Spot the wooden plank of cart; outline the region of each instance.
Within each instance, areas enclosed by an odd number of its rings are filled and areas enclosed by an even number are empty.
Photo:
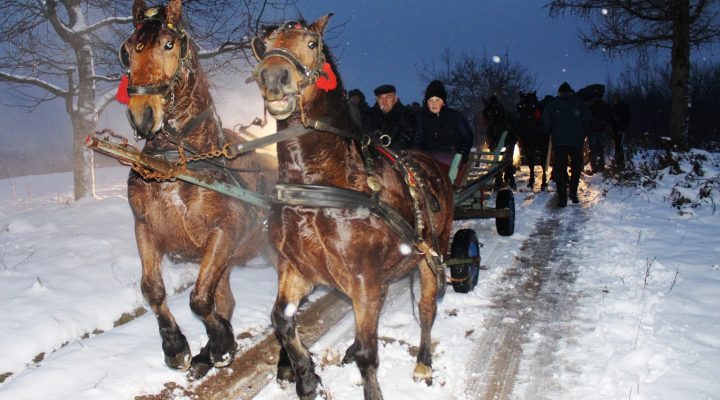
[[[461,220],[487,218],[495,218],[497,234],[508,237],[514,233],[515,221],[515,205],[513,191],[507,187],[496,188],[496,179],[512,162],[512,157],[508,157],[504,143],[508,132],[503,132],[496,148],[489,151],[479,151],[474,149],[469,155],[468,160],[462,171],[458,171],[459,156],[455,159],[450,171],[450,177],[457,185],[454,193],[455,207],[454,220]],[[446,264],[451,270],[449,281],[456,292],[465,293],[473,289],[477,282],[480,268],[480,246],[475,229],[460,229],[454,234],[450,247],[450,253],[446,258]],[[488,205],[493,193],[495,200],[494,207]]]

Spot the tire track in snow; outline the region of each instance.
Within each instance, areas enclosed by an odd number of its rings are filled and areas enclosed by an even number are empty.
[[[551,200],[547,205],[550,209],[547,215],[538,219],[532,231],[522,245],[514,265],[506,270],[499,280],[498,287],[492,296],[493,313],[485,324],[486,330],[476,344],[467,366],[470,376],[465,392],[469,399],[509,399],[515,392],[516,383],[522,383],[523,389],[535,399],[550,391],[554,371],[551,367],[554,363],[553,355],[561,339],[567,336],[569,324],[573,317],[574,303],[572,289],[578,267],[572,260],[572,247],[581,239],[579,231],[587,218],[581,206],[572,205],[565,209],[554,209],[555,201]],[[517,382],[518,376],[531,377],[527,382]]]

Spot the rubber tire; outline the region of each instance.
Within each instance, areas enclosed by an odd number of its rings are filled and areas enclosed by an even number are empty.
[[[509,189],[503,189],[498,192],[496,200],[496,210],[508,208],[510,215],[506,218],[496,218],[496,229],[498,234],[502,236],[510,236],[514,233],[515,223],[515,206],[514,193]]]
[[[478,241],[476,232],[472,229],[460,229],[454,236],[451,248],[451,258],[462,258],[477,257],[478,261],[477,263],[460,264],[451,266],[451,276],[453,279],[452,283],[454,291],[460,293],[467,293],[473,289],[476,285],[478,280],[480,267],[480,246]],[[459,279],[464,279],[461,281],[456,281]]]

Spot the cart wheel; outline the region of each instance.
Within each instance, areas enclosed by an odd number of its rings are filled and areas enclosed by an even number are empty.
[[[473,262],[465,264],[458,264],[450,267],[451,271],[452,283],[454,291],[460,293],[466,293],[472,290],[476,285],[478,280],[480,265],[480,248],[476,233],[473,229],[462,229],[455,234],[452,242],[451,251],[451,257],[457,259],[474,258]]]
[[[514,195],[512,191],[508,189],[503,189],[498,192],[496,200],[496,209],[502,209],[507,208],[509,211],[509,216],[506,218],[496,218],[496,229],[499,235],[504,236],[510,236],[514,233],[515,223],[515,208]]]

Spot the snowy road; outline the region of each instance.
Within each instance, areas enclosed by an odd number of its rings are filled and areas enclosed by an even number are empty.
[[[465,329],[472,344],[466,363],[467,384],[457,386],[446,398],[487,399],[526,398],[547,398],[553,392],[552,377],[556,372],[554,354],[561,341],[571,340],[576,296],[573,286],[577,269],[575,249],[582,240],[579,230],[588,218],[587,209],[579,205],[560,210],[554,208],[553,195],[548,193],[530,195],[526,192],[517,196],[525,196],[521,213],[526,219],[537,216],[526,239],[521,241],[497,237],[494,232],[483,232],[492,236],[481,238],[485,241],[483,265],[509,266],[498,269],[495,281],[486,281],[490,302],[485,306],[487,317],[478,320],[477,325]],[[347,373],[355,370],[353,366],[339,366],[338,361],[345,347],[352,341],[354,325],[347,301],[333,295],[322,307],[304,312],[317,314],[300,322],[305,341],[319,358],[319,369],[342,369]],[[249,372],[216,375],[191,391],[199,398],[283,399],[293,395],[292,385],[280,386],[273,381],[274,363],[266,363]],[[403,280],[392,285],[383,315],[407,312],[410,282]],[[266,340],[242,357],[233,369],[247,363],[247,357],[257,360],[259,350],[272,359],[278,347],[272,340]],[[396,340],[385,335],[382,339],[386,346]],[[448,298],[467,296],[448,291]],[[451,315],[459,310],[445,308],[445,315]],[[333,381],[325,386],[333,393]],[[507,265],[508,254],[516,255]],[[328,324],[337,324],[329,330]]]
[[[658,314],[666,300],[678,305],[674,315],[687,315],[685,305],[711,304],[713,296],[687,297],[694,292],[675,282],[680,267],[653,259],[675,243],[656,241],[662,232],[680,232],[687,244],[709,250],[711,235],[703,235],[702,224],[713,225],[713,219],[668,218],[662,202],[651,218],[648,214],[648,197],[641,193],[616,189],[610,198],[601,177],[593,176],[582,185],[581,204],[554,209],[554,193],[516,192],[516,233],[508,238],[497,235],[494,220],[456,221],[455,229],[474,229],[483,245],[481,278],[472,293],[458,294],[450,288],[440,303],[433,331],[433,385],[414,383],[411,377],[420,335],[408,278],[393,284],[380,318],[379,381],[386,399],[422,398],[435,400],[506,399],[650,399],[661,390],[675,390],[672,399],[688,398],[683,387],[657,377],[677,375],[694,368],[694,376],[712,376],[715,363],[701,356],[712,353],[668,350],[680,335],[693,335],[693,343],[713,343],[713,336],[687,329]],[[276,289],[276,272],[261,258],[233,271],[231,279],[237,307],[232,321],[240,352],[234,365],[193,383],[183,373],[164,366],[156,321],[146,310],[138,285],[140,271],[129,209],[123,195],[124,170],[106,176],[108,197],[100,201],[66,202],[66,182],[49,175],[47,180],[14,180],[4,189],[13,201],[0,207],[3,286],[8,305],[3,310],[2,350],[11,357],[0,358],[0,400],[51,399],[165,400],[228,399],[282,400],[296,398],[293,385],[279,385],[274,378],[278,346],[271,332],[269,316]],[[299,331],[312,353],[329,399],[362,399],[361,377],[355,365],[340,365],[341,358],[353,339],[354,322],[346,299],[319,289],[299,315]],[[189,287],[197,273],[196,265],[165,261],[164,276],[170,291],[169,303],[195,354],[207,339],[203,326],[188,308]],[[681,270],[698,273],[693,282],[714,282],[717,268],[712,266],[716,255],[709,251],[705,259]],[[695,326],[712,324],[712,318],[698,314]],[[700,394],[713,392],[701,384],[690,388]],[[138,316],[125,324],[125,313]],[[640,202],[627,204],[639,195]]]

